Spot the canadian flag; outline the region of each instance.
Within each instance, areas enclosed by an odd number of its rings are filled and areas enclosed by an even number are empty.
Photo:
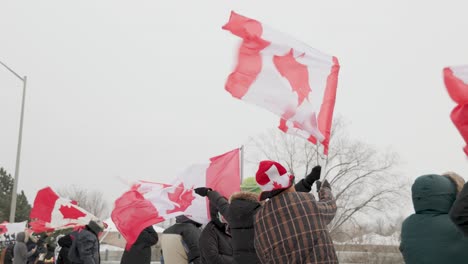
[[[11,223],[4,221],[6,222],[1,223],[0,226],[0,235],[6,234],[10,235],[15,234],[20,232],[24,232],[26,228],[27,221],[19,222],[15,223]]]
[[[448,92],[451,98],[458,104],[451,113],[451,117],[452,121],[456,127],[459,131],[466,143],[468,144],[468,65],[463,66],[447,67],[443,70],[444,77],[444,81]],[[464,147],[465,154],[468,155],[468,145]]]
[[[193,220],[202,224],[209,222],[210,218],[208,200],[195,194],[193,190],[194,188],[206,186],[216,190],[228,198],[234,192],[240,191],[240,149],[236,149],[221,155],[211,158],[208,163],[192,165],[181,173],[172,184],[167,184],[144,181],[140,181],[131,188],[133,189],[126,193],[116,200],[114,209],[111,216],[117,228],[126,239],[128,249],[133,244],[142,230],[146,227],[183,214],[188,216]]]
[[[82,208],[79,207],[75,201],[59,197],[50,187],[46,187],[46,188],[39,190],[35,198],[33,206],[30,213],[31,224],[31,229],[35,232],[53,231],[54,230],[66,228],[83,226],[89,223],[90,220],[97,220],[97,217],[96,217]]]
[[[260,106],[280,116],[280,129],[286,133],[291,133],[305,138],[315,144],[319,142],[324,146],[324,150],[327,155],[334,109],[339,69],[340,67],[336,57],[330,56],[312,48],[301,42],[270,28],[255,20],[231,12],[229,22],[222,28],[243,39],[239,50],[237,66],[229,76],[225,86],[226,90],[234,97]]]

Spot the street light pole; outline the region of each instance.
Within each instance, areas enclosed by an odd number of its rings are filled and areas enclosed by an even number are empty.
[[[1,64],[18,78],[23,82],[23,89],[22,100],[20,120],[19,133],[18,143],[17,148],[17,152],[15,170],[14,183],[12,192],[12,196],[9,221],[12,223],[15,221],[16,208],[17,198],[17,192],[19,176],[20,160],[21,149],[22,141],[23,121],[24,117],[24,111],[26,92],[27,78],[26,76],[22,77],[11,69],[7,65],[0,61],[0,65]]]

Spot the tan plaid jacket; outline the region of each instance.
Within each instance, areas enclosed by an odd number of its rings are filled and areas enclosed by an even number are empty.
[[[267,201],[263,207],[258,210],[255,221],[255,246],[257,254],[262,263],[318,263],[322,264],[339,263],[334,248],[333,242],[327,229],[327,225],[331,222],[335,215],[336,211],[336,202],[329,188],[322,188],[319,193],[320,201],[316,201],[314,197],[311,193],[290,192],[280,194]]]

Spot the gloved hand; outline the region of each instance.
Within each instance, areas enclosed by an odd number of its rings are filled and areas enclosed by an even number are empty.
[[[328,181],[326,179],[322,184],[322,182],[318,180],[317,182],[316,180],[316,188],[318,193],[322,187],[329,188],[331,189],[331,187]]]
[[[203,197],[206,197],[209,191],[213,191],[212,190],[211,188],[204,187],[194,188],[195,193]]]
[[[321,171],[321,167],[320,165],[316,165],[312,170],[309,175],[306,176],[305,180],[311,187],[315,181],[320,179]]]

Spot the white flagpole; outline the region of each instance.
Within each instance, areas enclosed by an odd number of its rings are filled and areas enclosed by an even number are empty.
[[[240,171],[241,185],[242,185],[244,177],[244,171],[243,173],[244,169],[244,146],[243,144],[240,148]]]

